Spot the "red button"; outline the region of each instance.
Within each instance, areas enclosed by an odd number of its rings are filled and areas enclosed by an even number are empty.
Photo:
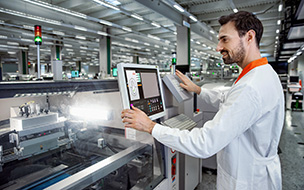
[[[173,164],[176,164],[176,158],[173,158],[172,161]]]

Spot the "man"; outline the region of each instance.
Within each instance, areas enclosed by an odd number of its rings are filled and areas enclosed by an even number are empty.
[[[222,54],[225,64],[237,63],[243,69],[237,80],[226,94],[218,91],[204,89],[199,87],[193,83],[178,71],[176,72],[183,82],[179,85],[189,91],[197,93],[200,98],[214,105],[219,106],[219,110],[213,120],[206,122],[202,128],[196,128],[191,131],[172,129],[155,123],[148,118],[143,112],[136,108],[123,110],[122,117],[126,127],[130,127],[150,133],[159,141],[167,146],[189,155],[202,158],[207,158],[217,153],[218,172],[217,173],[217,189],[237,189],[245,190],[252,189],[281,189],[281,171],[280,162],[277,151],[284,120],[284,102],[283,91],[278,76],[269,64],[266,58],[261,58],[259,50],[259,44],[263,31],[262,23],[251,13],[241,11],[227,16],[222,16],[219,21],[221,25],[217,50]]]

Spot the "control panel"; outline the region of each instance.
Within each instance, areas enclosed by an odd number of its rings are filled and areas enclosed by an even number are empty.
[[[192,98],[192,94],[187,91],[188,90],[183,89],[180,85],[181,81],[178,77],[179,76],[173,75],[166,75],[163,77],[163,81],[166,85],[177,101],[180,103],[191,98]]]

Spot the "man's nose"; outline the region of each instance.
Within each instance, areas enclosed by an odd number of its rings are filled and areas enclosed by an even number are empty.
[[[216,48],[216,51],[219,52],[224,48],[220,45],[220,44],[219,42]]]

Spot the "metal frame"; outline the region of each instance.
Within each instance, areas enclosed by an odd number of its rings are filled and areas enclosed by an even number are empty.
[[[147,144],[138,143],[124,150],[93,165],[67,178],[53,185],[46,188],[46,190],[61,189],[82,189],[86,187],[104,177],[119,168],[143,153],[152,147]]]

